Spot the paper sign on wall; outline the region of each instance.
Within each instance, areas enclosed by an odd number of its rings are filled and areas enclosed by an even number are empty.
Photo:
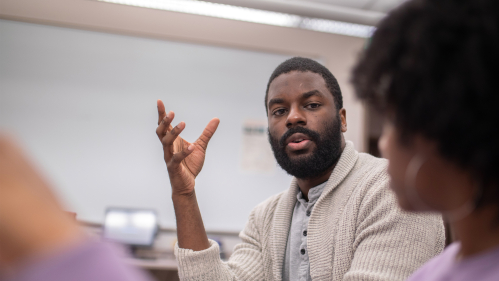
[[[276,164],[271,147],[268,141],[267,133],[268,129],[267,120],[246,120],[243,125],[242,134],[243,134],[242,141],[242,155],[240,164],[242,171],[266,173],[270,173],[275,172]]]

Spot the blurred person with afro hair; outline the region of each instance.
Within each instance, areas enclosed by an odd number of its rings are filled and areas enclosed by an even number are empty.
[[[400,206],[409,212],[435,212],[443,214],[458,241],[452,244],[440,255],[425,265],[408,280],[414,281],[467,280],[483,281],[499,279],[499,75],[499,0],[415,0],[405,3],[388,15],[378,26],[367,49],[354,69],[352,80],[359,98],[375,106],[385,117],[384,129],[379,144],[382,155],[389,160],[388,172],[391,177],[391,188],[396,195]]]

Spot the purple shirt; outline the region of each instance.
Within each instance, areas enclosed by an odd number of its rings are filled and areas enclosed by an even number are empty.
[[[411,276],[406,281],[467,281],[471,280],[476,281],[499,281],[499,247],[477,255],[462,260],[456,261],[456,256],[460,249],[460,243],[455,242],[450,245],[440,254],[425,264]]]
[[[71,249],[66,250],[50,257],[34,261],[29,262],[21,268],[24,270],[8,281],[103,281],[150,281],[151,279],[142,271],[134,267],[125,264],[124,259],[127,256],[125,252],[117,246],[105,242],[87,241]]]

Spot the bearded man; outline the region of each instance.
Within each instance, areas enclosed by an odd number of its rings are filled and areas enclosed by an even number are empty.
[[[165,159],[172,187],[172,197],[176,215],[178,241],[175,251],[179,266],[180,280],[403,280],[426,261],[441,252],[444,246],[444,228],[440,216],[402,213],[388,186],[389,179],[386,173],[386,161],[355,150],[352,143],[344,139],[343,133],[347,131],[346,111],[343,107],[341,91],[336,79],[324,66],[310,59],[296,57],[286,61],[277,67],[269,79],[265,101],[268,116],[269,140],[278,164],[294,178],[289,189],[266,200],[254,208],[240,237],[242,241],[235,249],[228,262],[221,262],[217,243],[207,238],[195,194],[195,178],[201,171],[208,143],[218,127],[219,119],[212,119],[196,142],[189,143],[178,136],[185,127],[183,121],[175,127],[170,125],[174,117],[173,111],[166,114],[163,102],[158,101],[159,124],[156,132],[163,145]]]

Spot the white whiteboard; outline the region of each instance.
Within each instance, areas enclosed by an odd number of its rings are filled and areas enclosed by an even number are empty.
[[[168,176],[162,157],[162,148],[155,134],[157,120],[156,99],[162,99],[168,109],[176,111],[176,122],[185,121],[187,125],[183,135],[188,141],[194,141],[211,117],[220,117],[221,123],[210,144],[204,168],[197,180],[197,195],[207,230],[241,231],[252,208],[270,196],[288,188],[291,178],[278,168],[272,174],[244,173],[240,168],[242,125],[246,119],[265,119],[264,98],[267,80],[274,68],[288,57],[283,55],[150,39],[4,20],[0,20],[0,129],[15,134],[54,186],[69,210],[77,212],[80,220],[102,223],[105,208],[109,206],[154,208],[159,212],[161,227],[175,227],[175,222]]]

